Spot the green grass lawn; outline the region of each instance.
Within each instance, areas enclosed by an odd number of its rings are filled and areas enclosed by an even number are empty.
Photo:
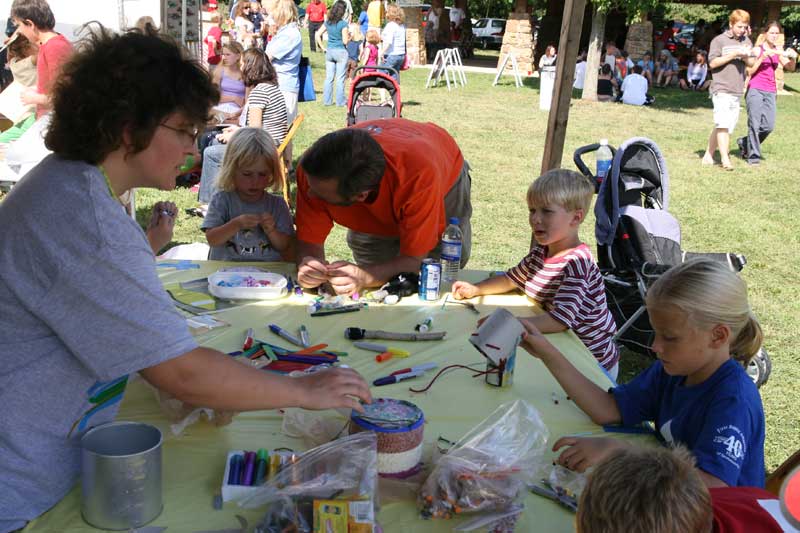
[[[633,136],[645,136],[655,141],[665,154],[671,180],[671,211],[681,223],[684,248],[691,251],[733,251],[745,254],[749,262],[742,274],[749,284],[751,304],[763,326],[774,369],[770,381],[761,389],[767,420],[766,461],[771,471],[800,445],[800,359],[795,336],[800,329],[800,286],[797,268],[800,263],[800,222],[794,218],[800,211],[800,187],[797,180],[797,133],[800,120],[800,94],[779,97],[777,128],[764,146],[765,163],[753,169],[734,157],[734,173],[699,165],[711,126],[711,104],[707,94],[689,94],[674,90],[657,90],[655,106],[638,108],[619,104],[589,103],[573,98],[562,166],[573,169],[572,153],[577,147],[606,138],[615,146]],[[515,263],[526,253],[530,239],[525,198],[527,186],[539,173],[548,115],[538,110],[538,80],[527,79],[523,88],[515,89],[509,76],[494,88],[491,75],[468,74],[468,86],[450,91],[445,87],[424,89],[428,70],[416,69],[402,73],[403,117],[414,120],[436,122],[456,138],[473,168],[474,238],[470,268],[495,270]],[[295,141],[295,158],[319,136],[345,125],[345,109],[325,106],[319,101],[298,106],[306,118]],[[184,189],[168,192],[139,191],[138,202],[141,218],[156,199],[172,199],[182,208],[195,205],[195,195]],[[203,241],[199,218],[181,215],[176,226],[175,243]],[[327,243],[332,257],[349,258],[341,228],[336,229]],[[324,61],[320,53],[312,56],[315,83],[320,100],[324,76]],[[622,362],[626,377],[647,362],[631,356]],[[593,217],[588,218],[582,229],[582,238],[594,248]],[[800,74],[787,75],[787,88],[800,88]],[[747,120],[743,112],[735,135],[743,135]]]

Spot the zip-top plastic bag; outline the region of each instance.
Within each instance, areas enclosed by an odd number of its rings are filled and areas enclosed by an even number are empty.
[[[463,437],[441,458],[424,484],[417,498],[418,507],[423,518],[448,519],[460,514],[489,512],[494,513],[509,509],[526,491],[527,485],[535,480],[542,467],[549,433],[537,410],[530,404],[521,399],[502,405]]]

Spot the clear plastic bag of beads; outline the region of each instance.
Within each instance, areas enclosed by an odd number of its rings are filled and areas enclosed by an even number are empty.
[[[280,501],[293,500],[327,500],[331,499],[369,502],[371,509],[377,509],[377,502],[374,496],[377,492],[377,439],[374,433],[365,432],[339,439],[310,450],[302,454],[296,462],[286,466],[267,482],[251,493],[240,498],[239,503],[242,507],[253,508]]]
[[[510,508],[525,491],[527,483],[535,479],[543,464],[549,433],[537,410],[526,401],[519,400],[502,405],[479,424],[460,439],[437,463],[418,494],[417,502],[422,518],[445,519],[469,513],[498,512]]]

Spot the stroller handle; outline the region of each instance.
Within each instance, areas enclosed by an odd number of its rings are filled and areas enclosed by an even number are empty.
[[[573,161],[581,173],[586,176],[586,177],[596,181],[596,176],[583,161],[582,156],[588,153],[596,151],[602,146],[598,143],[592,144],[577,148],[574,153],[573,157]],[[616,149],[610,145],[609,146],[614,157],[616,154]]]
[[[364,70],[370,69],[372,71],[384,70],[391,76],[398,76],[397,70],[391,67],[383,66],[361,66],[356,68],[352,75],[354,79],[359,71]]]

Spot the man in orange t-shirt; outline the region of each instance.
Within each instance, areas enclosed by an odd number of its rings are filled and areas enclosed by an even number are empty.
[[[399,272],[418,272],[423,257],[439,258],[441,236],[450,217],[458,217],[463,236],[461,266],[466,265],[471,249],[471,204],[469,167],[455,141],[445,130],[431,123],[418,123],[403,119],[383,119],[364,122],[350,128],[335,131],[320,138],[302,156],[297,169],[297,196],[298,280],[301,286],[311,289],[329,281],[338,294],[351,294],[365,288],[380,286]],[[348,228],[347,240],[356,264],[343,261],[328,263],[325,259],[324,243],[335,222]]]

